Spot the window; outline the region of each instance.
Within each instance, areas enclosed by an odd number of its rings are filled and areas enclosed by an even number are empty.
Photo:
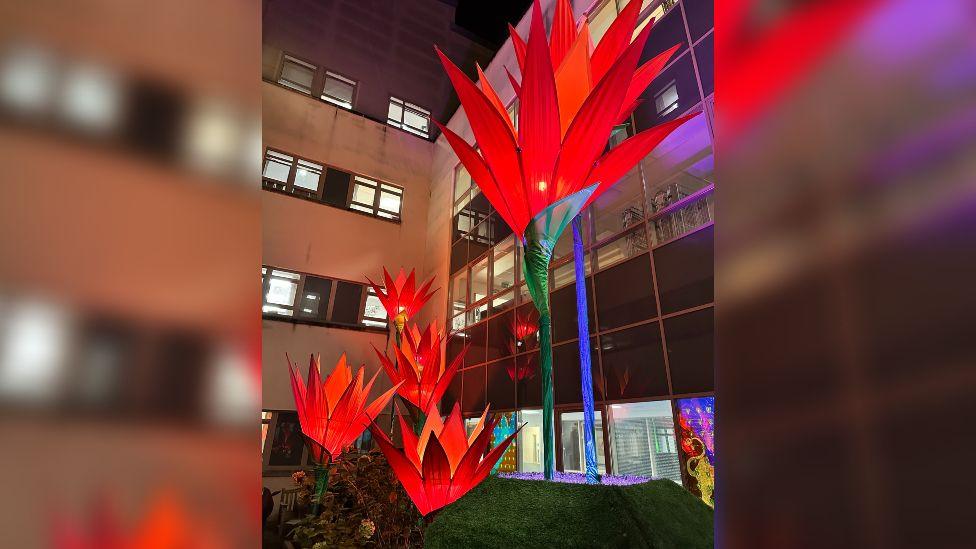
[[[564,472],[584,472],[585,468],[584,421],[583,412],[560,413],[561,445],[563,468]],[[596,409],[594,420],[594,434],[597,459],[598,474],[606,474],[606,467],[603,441],[602,418],[602,412]]]
[[[671,404],[666,400],[660,401],[610,405],[610,434],[614,472],[619,475],[637,475],[658,478],[667,478],[681,485],[681,477]]]
[[[291,317],[294,316],[294,303],[301,274],[274,269],[263,276],[264,288],[264,301],[262,312]],[[267,272],[267,268],[262,268],[263,273]]]
[[[367,326],[386,328],[388,326],[387,321],[387,314],[381,302],[372,287],[367,287],[367,296],[364,307],[362,323]]]
[[[507,112],[516,130],[518,129],[518,123],[519,103],[517,97],[509,107],[508,106]]]
[[[673,80],[654,96],[655,105],[658,115],[663,116],[668,114],[675,110],[678,106],[678,102],[679,98],[675,81]]]
[[[393,126],[426,138],[429,137],[429,131],[430,111],[418,106],[395,97],[391,97],[389,106],[388,117],[388,124]]]
[[[310,275],[264,266],[262,270],[263,300],[262,312],[265,318],[283,318],[306,323],[336,325],[355,327],[386,328],[387,316],[382,304],[371,287],[366,284]]]
[[[516,263],[515,248],[515,238],[512,236],[496,246],[492,251],[493,259],[492,294],[496,294],[513,287],[515,283]]]
[[[518,468],[520,472],[542,472],[542,448],[543,444],[542,429],[542,410],[521,410],[519,414],[519,425],[525,423],[517,436],[518,454]]]
[[[401,188],[371,180],[361,176],[355,176],[351,200],[349,205],[350,209],[392,220],[400,220],[400,215],[403,191]]]
[[[264,451],[265,445],[270,424],[272,415],[272,412],[268,411],[261,411],[261,442],[262,454]]]
[[[309,63],[297,59],[292,56],[285,54],[278,82],[280,84],[300,92],[311,95],[312,84],[316,67]]]
[[[322,176],[324,169],[322,165],[302,159],[298,159],[290,155],[269,149],[266,152],[263,173],[263,188],[271,190],[275,190],[315,199],[319,197],[322,184]]]
[[[346,109],[352,109],[354,96],[357,84],[355,81],[330,71],[325,71],[325,80],[321,99],[329,102]]]

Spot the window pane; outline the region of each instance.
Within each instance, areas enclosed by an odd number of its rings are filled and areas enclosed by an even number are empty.
[[[286,55],[284,60],[279,83],[303,93],[310,94],[315,69],[308,64]]]
[[[554,400],[556,405],[570,404],[579,406],[582,402],[581,371],[578,341],[554,346],[553,351]],[[591,364],[591,381],[595,400],[600,401],[604,399],[599,373],[597,340],[593,336],[590,340]]]
[[[294,183],[295,187],[306,189],[312,191],[317,191],[323,168],[323,166],[303,160],[299,160]]]
[[[575,279],[567,286],[551,293],[552,326],[553,340],[557,342],[578,338],[578,332]],[[586,281],[588,287],[587,295],[589,328],[592,333],[596,326],[594,314],[594,307],[592,285],[592,278],[588,277]]]
[[[492,294],[494,294],[513,287],[515,282],[515,271],[516,267],[515,254],[515,240],[513,236],[503,242],[495,246],[493,253],[493,267]]]
[[[705,117],[701,115],[686,122],[658,145],[653,152],[641,161],[647,185],[648,210],[650,214],[657,212],[703,188],[714,183],[714,163],[709,132]]]
[[[352,103],[355,87],[355,83],[350,80],[331,72],[327,72],[323,92],[322,98],[330,102],[348,109],[352,109]]]
[[[614,470],[616,474],[627,475],[635,475],[658,478],[667,478],[681,485],[681,476],[675,437],[673,416],[670,401],[660,401],[610,405],[611,419],[610,432]]]
[[[703,310],[666,319],[664,325],[672,384],[674,393],[682,393],[705,392],[714,390],[714,331],[713,308]]]
[[[474,303],[488,296],[488,254],[472,266],[471,271],[471,301]]]
[[[641,55],[640,65],[646,62],[675,45],[681,45],[675,53],[672,60],[688,49],[688,45],[684,22],[679,6],[668,12],[664,18],[656,21]]]
[[[695,48],[696,60],[704,94],[707,98],[714,90],[714,34],[701,41]]]
[[[669,394],[659,327],[657,322],[646,324],[600,336],[600,347],[607,398],[612,400],[654,397]]]
[[[519,414],[519,425],[525,424],[519,432],[517,439],[519,453],[518,466],[520,472],[542,472],[542,451],[543,447],[542,426],[542,410],[521,410]]]
[[[367,292],[368,292],[364,307],[363,316],[363,324],[368,326],[383,327],[387,327],[387,314],[380,300],[372,289],[368,287]]]
[[[410,109],[409,109],[404,112],[404,125],[424,133],[428,132],[428,126],[429,118],[423,114]]]
[[[648,87],[642,96],[643,101],[635,111],[636,126],[639,131],[676,118],[702,101],[691,55],[686,53],[669,67],[660,73]]]
[[[512,331],[512,325],[514,321],[514,312],[509,312],[495,316],[488,320],[488,334],[487,353],[486,360],[490,361],[514,354],[516,345]]]
[[[467,294],[467,271],[465,268],[452,279],[451,288],[452,303],[455,311],[463,311],[468,303]]]
[[[268,291],[265,297],[265,302],[270,304],[290,306],[294,305],[295,296],[297,289],[297,283],[292,281],[278,278],[270,278]]]
[[[379,205],[380,209],[399,214],[401,206],[401,195],[385,191],[381,191]]]
[[[491,314],[492,314],[507,310],[514,307],[515,302],[514,293],[513,291],[509,291],[494,297],[491,301]]]
[[[464,366],[467,367],[482,364],[486,361],[487,335],[486,322],[469,327],[466,331],[469,348],[464,359]]]
[[[616,0],[609,0],[601,7],[592,13],[589,18],[589,25],[592,41],[594,45],[598,44],[601,39],[617,16],[617,11]]]
[[[596,252],[598,269],[603,269],[631,258],[648,250],[647,234],[643,226],[638,228],[613,241],[598,248]]]
[[[662,311],[669,313],[712,302],[714,298],[714,226],[700,230],[654,250],[655,268]]]
[[[265,164],[263,172],[263,177],[282,182],[287,182],[293,160],[293,157],[272,151],[268,149],[265,159]]]
[[[327,320],[328,307],[333,281],[329,279],[325,279],[311,276],[306,276],[306,278],[298,311],[299,317],[322,321]]]
[[[713,0],[683,0],[682,4],[685,11],[692,39],[694,42],[714,26],[714,4]]]
[[[355,325],[359,322],[360,307],[364,286],[360,284],[338,281],[335,296],[331,320],[332,322]]]
[[[564,472],[583,472],[585,465],[584,434],[583,427],[584,420],[583,412],[560,413],[561,445]],[[606,474],[606,467],[603,442],[602,415],[601,411],[596,410],[594,416],[594,434],[597,458],[598,473]]]
[[[596,302],[598,309],[599,326],[601,331],[628,325],[657,316],[657,308],[653,291],[650,261],[648,255],[641,255],[594,275]]]
[[[454,202],[457,202],[467,193],[471,186],[471,178],[468,172],[463,165],[459,165],[456,171],[455,180],[455,187]]]
[[[301,464],[303,453],[304,445],[297,412],[278,412],[269,455],[268,466],[297,466]]]
[[[372,206],[374,202],[376,190],[375,187],[363,182],[357,177],[353,193],[352,201],[358,204]]]
[[[403,107],[402,102],[394,98],[391,98],[388,113],[388,122],[395,123],[394,125],[398,128],[402,121],[403,115]]]
[[[485,407],[486,393],[485,380],[486,370],[484,366],[480,366],[475,368],[462,371],[463,380],[462,385],[462,400],[461,407],[463,412],[475,412],[479,413],[483,411]]]

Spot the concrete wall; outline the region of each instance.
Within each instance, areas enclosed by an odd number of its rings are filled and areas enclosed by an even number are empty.
[[[263,260],[265,264],[325,276],[365,282],[365,275],[377,280],[382,278],[382,267],[422,270],[425,249],[430,173],[434,145],[430,142],[270,83],[264,83],[264,145],[403,187],[402,220],[399,224],[273,192],[262,192]],[[283,321],[265,320],[263,324],[263,407],[267,409],[294,409],[285,360],[286,351],[306,369],[310,353],[321,353],[323,371],[328,372],[344,351],[353,366],[366,362],[370,375],[380,367],[369,344],[384,348],[387,337],[381,333],[295,324]],[[376,390],[390,386],[385,375],[379,375]]]

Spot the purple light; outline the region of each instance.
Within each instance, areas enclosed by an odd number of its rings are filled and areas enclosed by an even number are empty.
[[[655,479],[647,477],[624,475],[602,475],[599,482],[604,485],[621,486],[639,484]],[[557,482],[573,484],[586,484],[586,476],[582,473],[567,473],[556,471],[552,480],[553,482]],[[499,473],[497,477],[521,480],[541,481],[545,480],[543,473],[523,472],[516,473]]]

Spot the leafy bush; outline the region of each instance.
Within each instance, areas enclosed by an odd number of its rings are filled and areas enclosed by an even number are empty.
[[[288,523],[293,527],[289,535],[292,542],[301,547],[310,549],[323,542],[325,547],[419,547],[423,545],[422,520],[414,505],[396,479],[384,456],[376,451],[361,453],[357,452],[347,453],[338,463],[331,466],[328,491],[323,500],[320,515],[311,515]]]

